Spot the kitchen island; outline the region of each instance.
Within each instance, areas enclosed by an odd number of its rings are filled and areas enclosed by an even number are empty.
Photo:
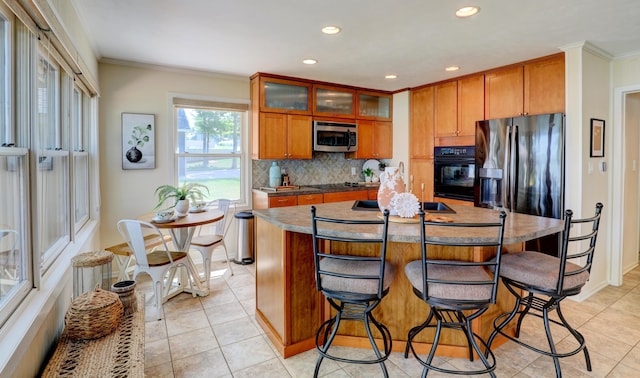
[[[314,348],[316,330],[323,321],[328,318],[330,309],[321,293],[316,291],[313,260],[310,206],[294,206],[281,208],[254,210],[256,221],[256,319],[284,358]],[[423,322],[428,312],[427,304],[414,295],[411,285],[404,274],[404,266],[409,262],[421,258],[419,224],[390,223],[387,260],[396,267],[396,273],[388,294],[374,312],[376,318],[388,327],[393,338],[393,351],[403,351],[409,329]],[[560,232],[564,226],[561,220],[514,213],[508,213],[504,235],[505,251],[514,253],[522,250],[525,241]],[[501,288],[498,294],[498,302],[473,323],[474,330],[486,340],[493,329],[492,321],[498,314],[510,310],[514,304],[513,296]],[[429,254],[435,258],[452,258],[470,261],[486,261],[494,256],[495,250],[484,248],[442,248],[429,250]],[[349,219],[374,219],[379,215],[376,211],[351,211],[352,201],[316,205],[318,215]],[[498,211],[450,204],[456,214],[445,214],[454,221],[476,222],[498,220]],[[438,353],[462,358],[468,354],[466,340],[461,333],[447,330],[442,336]],[[333,344],[358,347],[370,347],[369,342],[360,324],[347,322]],[[427,353],[434,333],[425,331],[415,338],[413,344],[418,353]],[[462,234],[453,230],[446,230],[436,236],[444,238],[481,238],[482,235]],[[351,233],[349,225],[342,224],[334,228],[326,228],[327,232],[338,236]],[[350,247],[349,254],[370,254],[376,252],[364,244],[359,248]],[[346,253],[344,246],[335,243],[330,246],[332,253]],[[372,235],[379,234],[379,226],[372,226]]]

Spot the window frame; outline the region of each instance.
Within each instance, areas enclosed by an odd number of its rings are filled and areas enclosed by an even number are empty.
[[[240,198],[234,201],[238,207],[248,207],[250,202],[251,184],[251,161],[249,152],[250,140],[250,102],[246,100],[215,97],[207,97],[191,95],[177,94],[171,94],[169,103],[170,109],[171,129],[172,127],[170,146],[174,153],[170,164],[173,175],[173,182],[177,185],[179,181],[178,162],[180,158],[197,157],[210,157],[214,158],[227,157],[234,157],[240,159]],[[183,153],[179,152],[178,140],[178,108],[185,108],[228,111],[237,111],[242,112],[242,117],[240,133],[240,153]]]

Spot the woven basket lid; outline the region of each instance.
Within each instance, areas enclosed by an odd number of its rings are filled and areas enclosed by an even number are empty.
[[[72,265],[75,267],[92,267],[101,265],[109,263],[112,261],[114,256],[112,252],[104,251],[96,251],[88,252],[77,255],[72,258]]]
[[[105,308],[113,304],[114,302],[119,301],[119,297],[116,293],[98,288],[97,287],[94,291],[90,291],[82,294],[73,300],[70,307],[76,310],[89,310],[100,309]]]
[[[114,331],[117,327],[122,317],[123,311],[123,305],[119,298],[118,294],[97,288],[93,291],[87,292],[74,299],[66,313],[65,320],[66,330],[70,338],[75,339],[94,339],[102,337]]]

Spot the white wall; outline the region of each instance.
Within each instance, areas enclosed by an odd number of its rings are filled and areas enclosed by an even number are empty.
[[[606,125],[610,125],[610,60],[606,54],[587,44],[581,43],[573,46],[565,48],[566,82],[566,145],[565,205],[565,209],[572,209],[576,218],[593,216],[596,202],[602,202],[604,207],[590,279],[578,299],[586,298],[608,284],[609,244],[609,192],[610,170],[600,171],[601,162],[606,162],[612,145],[611,138],[605,134],[605,158],[590,158],[590,118],[605,119]]]
[[[406,177],[408,175],[409,153],[409,97],[410,91],[405,91],[393,94],[393,158],[390,163],[391,166],[398,166],[401,161],[404,165],[405,183],[408,184]]]
[[[99,136],[101,155],[100,177],[101,187],[101,240],[103,247],[121,243],[121,238],[116,229],[117,220],[128,218],[134,218],[152,211],[156,203],[154,192],[155,188],[162,184],[173,183],[174,177],[170,135],[172,131],[172,117],[169,100],[170,93],[201,96],[240,99],[248,101],[250,97],[249,78],[164,69],[156,67],[116,64],[112,63],[99,64],[99,80],[101,88],[100,109],[100,132]],[[121,170],[121,112],[155,114],[156,140],[156,168],[147,170]]]

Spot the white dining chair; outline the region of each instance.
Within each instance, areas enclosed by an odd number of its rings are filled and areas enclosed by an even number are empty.
[[[159,321],[161,318],[161,307],[164,301],[164,297],[168,292],[171,282],[165,283],[165,277],[169,271],[182,266],[186,267],[188,271],[188,276],[197,279],[197,272],[186,252],[182,252],[172,251],[168,248],[166,240],[161,231],[154,225],[150,223],[136,220],[125,220],[118,221],[117,226],[118,230],[133,252],[135,257],[135,268],[133,277],[134,281],[140,273],[147,273],[152,279],[154,288],[155,302]],[[155,235],[161,240],[161,244],[151,249],[146,249],[145,244],[145,235]],[[187,284],[191,287],[191,279]],[[173,273],[169,280],[171,281],[174,275]]]
[[[191,243],[191,248],[198,250],[201,254],[204,267],[204,279],[207,284],[207,288],[209,288],[211,269],[211,257],[215,248],[219,246],[223,248],[226,258],[227,265],[232,276],[233,272],[230,262],[230,260],[224,239],[229,228],[226,225],[227,214],[231,201],[226,199],[220,199],[218,202],[218,210],[224,213],[223,218],[216,222],[213,234],[201,234],[202,227],[199,228],[198,235],[193,237]]]

